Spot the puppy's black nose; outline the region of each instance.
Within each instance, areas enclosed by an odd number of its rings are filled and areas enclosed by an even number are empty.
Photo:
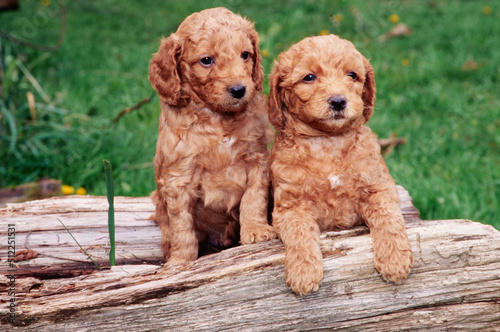
[[[330,108],[336,112],[340,112],[344,110],[346,106],[347,102],[347,100],[342,96],[333,96],[328,99],[328,102],[330,106]]]
[[[236,85],[238,86],[234,86],[229,89],[229,94],[230,92],[231,96],[237,99],[239,99],[243,98],[246,92],[246,87],[243,85]]]

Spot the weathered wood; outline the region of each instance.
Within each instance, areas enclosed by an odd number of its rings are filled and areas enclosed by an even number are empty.
[[[15,236],[16,250],[29,249],[38,252],[38,259],[25,262],[21,262],[16,272],[19,276],[26,275],[43,278],[64,277],[89,273],[96,269],[61,223],[65,225],[80,244],[92,257],[95,262],[104,267],[109,266],[109,241],[107,221],[108,215],[108,203],[106,197],[80,196],[68,196],[10,205],[6,208],[0,210],[0,218],[3,224],[15,224]],[[116,261],[117,265],[128,264],[159,264],[164,261],[159,245],[161,234],[156,223],[148,219],[155,209],[149,197],[137,198],[115,197],[116,247]],[[6,235],[7,226],[2,226],[0,236]],[[5,273],[6,266],[0,266],[0,273]],[[5,251],[6,240],[0,244]]]
[[[108,203],[106,197],[80,196],[69,196],[9,205],[6,209],[0,209],[0,219],[3,219],[3,223],[16,225],[16,250],[30,249],[38,253],[38,259],[20,263],[16,273],[20,275],[26,275],[43,278],[75,276],[84,273],[89,273],[95,270],[94,266],[63,226],[61,221],[96,263],[104,267],[108,266],[109,241],[107,223]],[[118,265],[129,264],[161,264],[164,260],[159,244],[162,235],[156,223],[148,219],[154,211],[154,206],[149,197],[136,198],[124,197],[115,197],[116,249],[116,261]],[[398,187],[401,199],[401,208],[406,220],[418,219],[420,213],[412,204],[411,198],[403,187]],[[6,235],[7,227],[3,226],[0,230],[0,236]],[[5,273],[8,266],[0,266],[0,273]],[[5,240],[0,246],[5,251]]]
[[[118,229],[123,228],[117,249],[123,262],[133,265],[120,265],[107,270],[67,278],[53,278],[59,274],[53,264],[62,271],[61,276],[76,275],[79,268],[88,273],[93,269],[75,243],[64,235],[64,229],[57,219],[61,219],[79,241],[79,235],[87,248],[93,241],[103,246],[91,251],[100,264],[105,264],[107,205],[104,197],[68,197],[14,205],[0,211],[1,258],[4,265],[7,224],[16,224],[16,248],[40,250],[39,258],[19,264],[16,282],[16,315],[19,321],[29,325],[22,329],[41,331],[64,330],[202,330],[269,331],[321,329],[336,330],[393,330],[416,329],[435,330],[458,329],[500,331],[500,234],[490,226],[464,220],[422,221],[403,188],[399,188],[408,232],[415,258],[415,266],[409,278],[399,285],[384,282],[373,267],[371,241],[366,226],[346,231],[324,233],[321,237],[321,248],[324,258],[325,276],[318,292],[304,297],[296,296],[284,283],[284,250],[279,240],[233,248],[217,254],[206,256],[182,267],[165,269],[159,263],[163,261],[159,247],[160,234],[155,224],[147,219],[153,208],[148,198],[116,198]],[[7,304],[9,300],[5,291],[9,278],[0,276],[1,298]],[[58,235],[47,240],[41,235],[51,233]],[[68,256],[79,261],[64,261]],[[139,265],[150,260],[156,264]],[[0,312],[6,313],[4,304]]]
[[[61,181],[52,179],[44,178],[36,182],[32,182],[14,187],[0,189],[0,209],[9,203],[15,203],[47,198],[60,195],[61,191]]]

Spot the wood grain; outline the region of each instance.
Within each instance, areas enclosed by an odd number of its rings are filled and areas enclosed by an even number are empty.
[[[318,292],[302,297],[295,295],[284,283],[284,251],[280,240],[235,247],[176,268],[163,268],[157,226],[147,219],[154,208],[148,198],[117,198],[117,257],[122,257],[121,265],[102,271],[93,270],[77,246],[64,235],[64,229],[56,219],[62,219],[77,239],[89,247],[97,241],[101,246],[90,251],[104,266],[106,258],[106,218],[107,204],[104,197],[69,197],[12,205],[0,211],[1,259],[5,262],[6,225],[15,223],[19,249],[40,250],[40,258],[20,263],[16,283],[17,322],[25,327],[15,327],[2,320],[3,328],[43,331],[66,330],[171,330],[175,331],[206,330],[255,331],[330,330],[373,331],[412,330],[467,330],[500,331],[500,233],[490,226],[465,220],[421,221],[405,189],[400,187],[401,204],[407,224],[407,230],[415,258],[415,266],[408,279],[397,285],[383,281],[373,266],[373,253],[368,228],[360,227],[346,231],[322,233],[321,240],[325,275]],[[0,278],[1,298],[7,304],[9,299],[5,291],[10,281],[3,274]],[[7,315],[6,306],[2,306],[0,312]],[[7,266],[2,264],[5,274]]]

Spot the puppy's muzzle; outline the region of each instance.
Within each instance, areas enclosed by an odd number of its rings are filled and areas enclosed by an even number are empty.
[[[243,85],[239,85],[231,87],[228,90],[232,97],[236,99],[240,99],[244,97],[246,92],[246,87]]]
[[[340,114],[341,114],[346,107],[347,101],[345,97],[337,95],[330,97],[327,101],[330,107],[335,113]]]

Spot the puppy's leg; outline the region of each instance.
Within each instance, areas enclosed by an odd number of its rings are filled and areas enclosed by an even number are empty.
[[[372,238],[374,251],[374,266],[385,280],[395,282],[402,282],[409,274],[413,265],[413,257],[411,247],[407,235],[404,221],[399,207],[396,189],[373,193],[360,205],[362,214],[370,229],[370,233]]]
[[[169,221],[167,208],[166,203],[162,200],[158,190],[154,190],[151,195],[152,200],[156,207],[155,212],[150,218],[150,219],[155,221],[159,226],[162,234],[161,241],[161,247],[165,258],[168,258],[170,254],[170,238]]]
[[[294,210],[289,210],[283,213],[273,212],[273,224],[285,247],[285,276],[286,284],[292,287],[293,291],[301,295],[304,295],[312,291],[317,291],[321,280],[323,276],[322,254],[320,250],[319,240],[320,230],[316,221],[305,212]]]
[[[166,180],[160,190],[160,195],[163,199],[166,206],[168,228],[162,228],[162,250],[168,250],[167,246],[170,246],[170,253],[166,265],[177,265],[198,259],[198,242],[195,230],[193,212],[196,196],[195,192],[190,184],[191,178],[180,177]],[[159,225],[161,220],[158,220]]]
[[[268,209],[269,187],[269,173],[266,166],[256,165],[250,169],[248,177],[249,186],[241,198],[240,209],[241,243],[246,244],[270,240],[276,237],[274,230],[268,223],[267,219]]]

